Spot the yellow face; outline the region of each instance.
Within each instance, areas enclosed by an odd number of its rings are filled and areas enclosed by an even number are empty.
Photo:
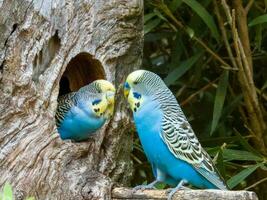
[[[105,114],[105,118],[109,118],[112,117],[112,116],[114,112],[115,96],[115,92],[109,91],[106,93],[106,97],[108,104]]]
[[[124,87],[124,95],[128,102],[132,111],[135,112],[137,111],[143,102],[143,99],[141,95],[137,92],[133,90],[133,89],[137,83],[138,79],[144,72],[144,70],[137,70],[128,75],[128,76],[125,82]]]
[[[95,115],[99,117],[104,116],[104,118],[109,118],[113,115],[115,99],[115,93],[116,91],[114,85],[108,81],[104,80],[97,80],[96,82],[98,85],[102,94],[102,95],[101,99],[98,99],[92,102],[92,110],[94,111]]]
[[[97,82],[95,83],[99,85],[101,92],[105,93],[106,92],[110,91],[115,93],[116,91],[116,90],[113,84],[106,80],[101,79],[99,80],[94,81]]]
[[[107,109],[108,103],[106,99],[107,98],[103,98],[102,96],[101,100],[99,99],[100,100],[95,100],[92,104],[92,109],[96,116],[99,117],[103,116]]]

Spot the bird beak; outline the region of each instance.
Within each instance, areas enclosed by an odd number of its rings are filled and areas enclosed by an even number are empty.
[[[107,109],[104,116],[106,119],[110,119],[113,115],[114,111],[115,95],[115,92],[111,91],[107,91],[106,96],[107,101],[108,105],[107,104]]]
[[[109,105],[110,105],[114,104],[115,100],[115,92],[111,91],[108,91],[106,95],[107,100]]]

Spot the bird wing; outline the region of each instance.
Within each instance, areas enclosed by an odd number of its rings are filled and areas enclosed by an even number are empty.
[[[162,129],[161,136],[163,140],[166,144],[173,155],[179,159],[183,160],[193,165],[196,170],[203,176],[213,184],[223,190],[227,190],[226,186],[223,181],[213,164],[212,160],[206,151],[202,147],[194,133],[191,127],[183,113],[178,106],[178,110],[179,115],[177,115],[177,112],[167,112],[164,116],[162,122]]]
[[[57,127],[60,127],[61,122],[63,121],[65,116],[67,113],[71,108],[71,107],[75,105],[75,92],[71,92],[73,93],[70,93],[60,96],[58,100],[58,105],[55,117],[56,119],[56,123]]]

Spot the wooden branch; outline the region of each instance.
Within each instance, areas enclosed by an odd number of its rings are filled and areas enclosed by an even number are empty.
[[[251,71],[253,72],[253,70],[252,55],[250,46],[249,33],[247,24],[247,12],[243,6],[243,1],[241,0],[237,0],[233,1],[233,7],[236,11],[236,21],[238,28],[238,33],[241,41],[244,48],[245,54],[247,58]],[[250,4],[249,2],[248,6]],[[248,7],[247,9],[249,9]]]
[[[212,200],[216,199],[217,200],[221,200],[225,199],[230,200],[256,200],[258,199],[257,195],[253,192],[249,191],[232,191],[212,190],[178,190],[174,195],[172,199],[173,200],[195,200],[199,199]],[[168,194],[168,190],[153,190],[135,191],[135,193],[132,189],[128,188],[118,187],[119,188],[114,188],[112,192],[112,199],[115,200],[123,199],[126,200],[133,200],[158,199],[167,199]]]
[[[206,85],[199,89],[199,90],[192,94],[179,104],[182,106],[183,106],[190,102],[192,99],[200,93],[203,92],[208,89],[215,83],[219,80],[219,77],[214,80],[210,82]]]
[[[246,14],[248,14],[248,13],[254,2],[254,0],[249,0],[249,1],[246,6],[245,9]]]
[[[235,70],[238,70],[238,68],[235,60],[233,54],[232,50],[227,37],[227,33],[225,28],[224,26],[224,22],[220,13],[217,1],[215,1],[217,0],[213,1],[215,10],[215,13],[217,17],[219,26],[222,34],[222,38],[224,42],[226,49],[230,58],[232,64]]]
[[[227,17],[228,22],[231,26],[231,31],[233,36],[233,40],[234,48],[236,56],[235,58],[237,66],[239,70],[238,73],[238,77],[241,88],[243,92],[245,104],[248,115],[249,122],[252,132],[251,132],[254,136],[253,141],[262,154],[267,154],[266,149],[266,143],[267,139],[265,139],[263,134],[266,130],[266,126],[264,122],[262,112],[261,112],[253,78],[253,71],[252,64],[250,61],[251,53],[246,45],[250,42],[246,40],[246,36],[248,33],[244,34],[245,28],[240,29],[240,24],[244,23],[240,17],[240,11],[242,3],[238,1],[239,4],[235,1],[237,8],[232,9],[232,13],[225,0],[222,0],[222,4],[225,13]],[[237,27],[238,24],[239,30]]]

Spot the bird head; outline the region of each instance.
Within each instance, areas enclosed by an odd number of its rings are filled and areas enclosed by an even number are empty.
[[[143,81],[143,77],[146,71],[144,70],[138,70],[129,74],[124,84],[124,95],[128,102],[132,111],[135,112],[140,108],[144,100],[144,95],[143,95],[145,92],[145,85]]]
[[[115,92],[116,92],[115,88],[113,84],[106,80],[97,80],[92,83],[96,89],[97,93],[98,93],[95,97],[92,102],[92,110],[95,114],[96,116],[100,117],[102,116],[107,119],[111,117],[113,115],[115,99]]]

